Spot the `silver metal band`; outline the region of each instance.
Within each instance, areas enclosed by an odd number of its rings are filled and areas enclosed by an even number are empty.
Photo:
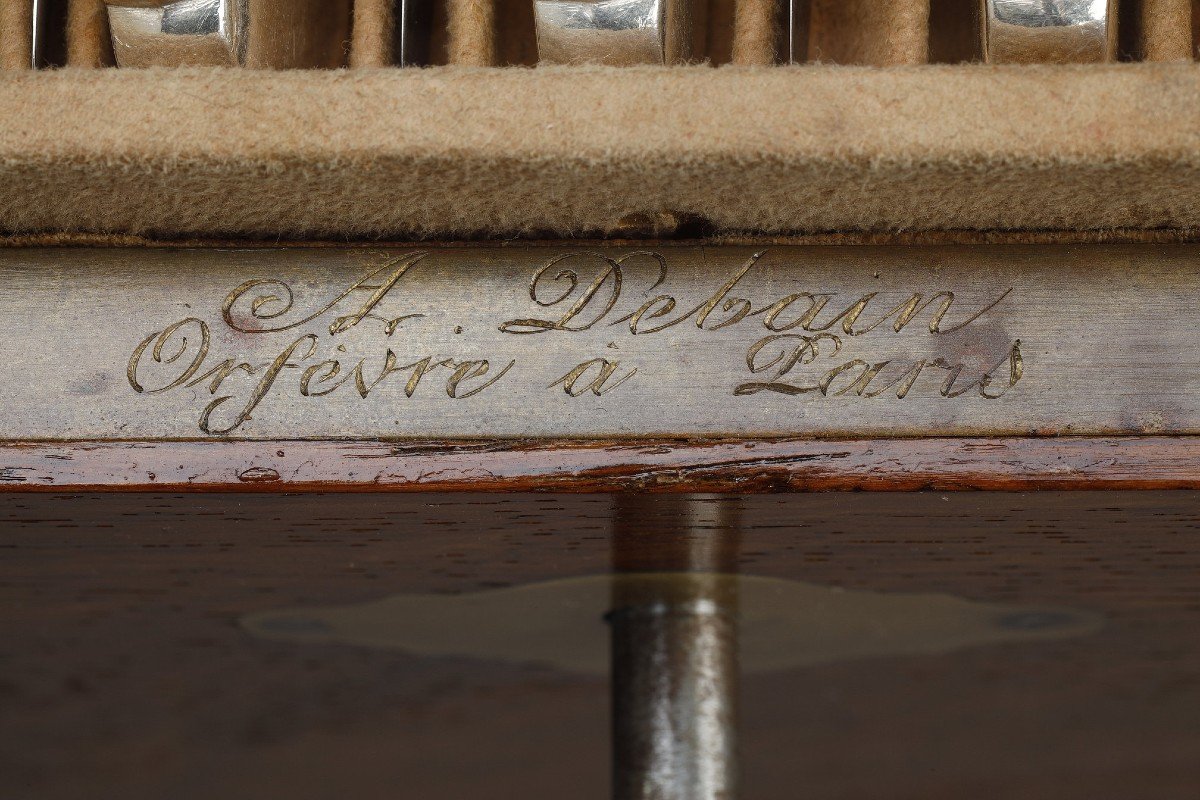
[[[534,8],[540,62],[548,64],[602,64],[620,66],[643,64],[672,64],[687,61],[690,56],[691,23],[690,0],[534,0]]]
[[[991,63],[1093,63],[1115,60],[1117,47],[1117,0],[983,0],[983,48],[985,60]]]
[[[343,65],[350,24],[350,0],[292,0],[287,5],[253,0],[178,0],[155,7],[132,7],[108,3],[108,17],[117,67],[188,66],[245,66],[276,69],[334,67]]]

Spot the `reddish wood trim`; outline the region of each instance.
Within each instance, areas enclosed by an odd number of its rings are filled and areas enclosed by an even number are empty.
[[[611,491],[620,490],[734,492],[867,490],[871,491],[1089,489],[1200,489],[1200,437],[1115,437],[1107,438],[1025,438],[816,441],[812,440],[601,442],[560,441],[535,443],[515,441],[412,443],[331,441],[205,442],[200,441],[0,443],[0,490],[311,491],[347,490],[432,491],[461,490],[484,491]]]

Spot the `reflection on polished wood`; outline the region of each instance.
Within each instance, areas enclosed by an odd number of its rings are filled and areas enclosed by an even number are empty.
[[[249,796],[394,798],[611,797],[609,687],[605,680],[541,667],[459,657],[429,659],[347,645],[305,646],[253,637],[237,624],[243,614],[289,606],[358,603],[394,592],[455,594],[595,574],[626,564],[682,569],[695,538],[670,535],[679,503],[641,512],[653,535],[615,549],[619,499],[603,495],[73,495],[0,495],[0,600],[4,666],[0,678],[0,796],[30,798],[99,796],[199,798]],[[955,800],[965,795],[1094,800],[1099,797],[1190,797],[1200,752],[1198,601],[1194,577],[1200,569],[1200,501],[1195,493],[1086,493],[749,496],[735,499],[739,516],[738,572],[858,591],[953,594],[979,602],[1088,608],[1107,620],[1096,634],[1057,641],[1009,642],[912,658],[880,657],[741,676],[738,698],[741,800],[804,796],[864,800],[900,796]]]

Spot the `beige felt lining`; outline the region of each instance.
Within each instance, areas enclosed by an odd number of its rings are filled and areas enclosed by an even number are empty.
[[[766,66],[774,63],[777,57],[776,44],[779,37],[779,22],[781,9],[778,0],[741,0],[736,4],[734,22],[734,35],[731,60],[735,64],[746,66]]]
[[[810,60],[828,63],[885,66],[925,63],[928,59],[929,0],[811,0],[812,6],[808,51]]]
[[[88,68],[111,67],[115,62],[108,30],[106,6],[104,0],[69,0],[67,30],[67,57],[69,66]]]
[[[1167,61],[1188,60],[1193,57],[1192,26],[1193,0],[1141,0],[1140,26],[1138,43],[1141,57],[1148,61]]]
[[[928,59],[929,17],[929,0],[802,0],[811,3],[807,48],[809,60],[823,63],[886,66],[925,63]],[[732,59],[735,64],[751,66],[767,65],[775,62],[782,8],[779,0],[739,0],[736,5]]]
[[[250,0],[251,11],[247,32],[247,48],[245,65],[249,68],[341,68],[347,66],[352,39],[353,1],[349,0],[288,0],[286,4],[273,0]],[[294,25],[296,30],[320,30],[320,36],[278,36],[277,31],[291,31]]]
[[[448,16],[448,63],[452,65],[485,67],[497,65],[496,48],[495,0],[447,0]]]
[[[393,60],[394,35],[393,28],[394,24],[393,9],[395,0],[354,0],[351,47],[349,64],[351,68],[370,68],[388,66]]]
[[[0,69],[29,69],[31,65],[31,32],[32,28],[31,3],[6,1],[0,1]]]
[[[1193,64],[1120,64],[1072,67],[928,66],[884,70],[846,67],[588,68],[294,71],[208,70],[70,70],[12,73],[0,85],[0,232],[62,232],[203,237],[374,238],[574,235],[636,229],[640,220],[694,220],[718,234],[970,230],[1200,228],[1200,67]]]
[[[391,1],[356,0],[350,72],[247,74],[239,70],[13,72],[0,86],[0,232],[20,236],[354,238],[713,234],[873,236],[945,231],[1111,230],[1196,229],[1200,226],[1200,76],[1194,65],[846,69],[828,64],[900,65],[976,59],[977,4],[954,0],[814,0],[808,55],[825,65],[798,68],[477,70],[464,65],[534,65],[536,56],[530,0],[441,0],[435,5],[433,61],[459,66],[426,70],[378,70],[392,61]],[[778,0],[699,0],[694,58],[712,64],[768,65],[775,59]],[[1156,61],[1188,61],[1200,0],[1136,0],[1131,56]],[[76,67],[112,64],[103,1],[69,0],[69,57]],[[0,0],[0,67],[27,55],[28,23]]]

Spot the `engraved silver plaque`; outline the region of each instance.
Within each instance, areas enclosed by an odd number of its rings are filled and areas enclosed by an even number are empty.
[[[1200,433],[1199,247],[1143,246],[848,247],[548,247],[205,249],[12,249],[0,251],[0,355],[7,370],[0,392],[0,436],[5,440],[119,439],[419,439],[493,437],[925,436]]]

